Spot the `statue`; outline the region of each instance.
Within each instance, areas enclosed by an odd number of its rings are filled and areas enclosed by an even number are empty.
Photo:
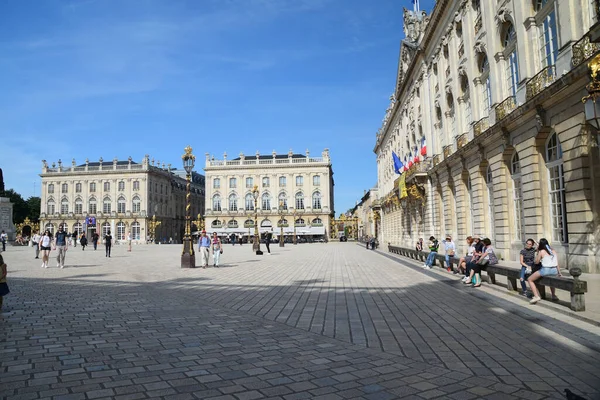
[[[404,7],[403,21],[404,31],[406,38],[405,40],[415,43],[418,41],[419,37],[426,27],[429,19],[425,11],[411,11],[405,8]]]

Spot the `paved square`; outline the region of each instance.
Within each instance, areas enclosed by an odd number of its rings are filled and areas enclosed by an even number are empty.
[[[30,248],[10,248],[3,255],[9,267],[9,283],[12,293],[5,298],[5,310],[0,316],[0,397],[10,399],[184,398],[247,399],[355,398],[359,399],[430,398],[564,398],[565,387],[590,399],[600,398],[600,328],[565,318],[555,318],[547,312],[456,284],[456,280],[417,270],[411,262],[395,260],[351,243],[272,246],[273,255],[253,256],[250,246],[225,246],[221,268],[183,270],[179,268],[180,246],[166,245],[135,246],[131,254],[122,246],[116,246],[109,260],[102,249],[81,251],[80,247],[68,249],[66,268],[41,269]]]

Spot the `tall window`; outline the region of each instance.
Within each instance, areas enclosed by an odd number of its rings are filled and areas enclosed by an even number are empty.
[[[254,210],[254,198],[252,194],[250,193],[248,193],[245,197],[245,209],[250,211]]]
[[[82,189],[82,187],[81,183],[76,183],[75,188],[75,192],[77,193],[81,193]]]
[[[470,103],[470,92],[468,78],[466,75],[462,75],[460,81],[461,85],[461,89],[463,97],[465,125],[463,132],[467,132],[472,122],[472,113]]]
[[[54,192],[54,184],[49,184],[48,187],[48,192],[49,194],[53,194]]]
[[[132,240],[140,240],[141,234],[141,227],[139,222],[133,222],[131,226],[131,232]]]
[[[562,154],[562,149],[556,133],[553,133],[548,140],[546,147],[546,166],[548,170],[550,202],[553,233],[553,241],[557,241],[563,243],[568,243],[567,221],[564,180],[564,176]]]
[[[320,175],[314,175],[313,178],[313,186],[320,186]]]
[[[231,194],[229,197],[229,210],[232,211],[236,211],[238,210],[237,201],[237,197],[235,194]]]
[[[316,191],[318,192],[313,193],[312,200],[312,208],[315,209],[320,210],[321,208],[321,197],[320,192]]]
[[[68,214],[69,210],[69,204],[68,199],[64,198],[61,201],[61,214]]]
[[[45,226],[45,230],[49,231],[52,234],[54,234],[54,230],[55,230],[54,224],[50,223],[47,223]]]
[[[262,187],[265,188],[270,186],[270,179],[267,177],[263,177],[262,180]]]
[[[488,199],[488,226],[490,230],[490,238],[494,244],[495,234],[495,221],[494,202],[493,179],[492,171],[491,166],[488,166],[486,173],[487,201]]]
[[[124,191],[125,189],[125,182],[123,181],[119,181],[118,184],[118,191]]]
[[[108,214],[110,214],[112,210],[112,204],[110,198],[111,197],[106,196],[103,200],[103,213]]]
[[[116,240],[121,240],[119,241],[125,240],[125,223],[123,222],[118,222],[116,228]]]
[[[270,202],[271,200],[270,196],[268,193],[264,193],[262,196],[262,210],[270,210],[271,208]]]
[[[137,190],[135,191],[139,190],[140,187],[139,182],[140,181],[134,181],[133,184],[133,190]],[[139,222],[138,225],[139,227]]]
[[[279,176],[279,186],[281,187],[285,187],[286,185],[286,178],[285,176],[281,176],[280,178]]]
[[[229,188],[236,188],[237,184],[237,179],[235,178],[230,178],[229,181]]]
[[[278,199],[278,204],[280,204],[282,209],[285,210],[287,210],[288,209],[287,198],[286,194],[282,192],[282,193],[279,194]]]
[[[132,200],[132,211],[135,213],[139,213],[141,210],[141,202],[139,197],[138,196],[134,196]]]
[[[117,208],[117,212],[120,213],[125,213],[126,209],[126,201],[124,197],[122,196],[118,198]]]
[[[110,182],[104,182],[103,187],[103,189],[105,192],[110,191]]]
[[[519,157],[517,152],[515,152],[512,157],[511,162],[511,175],[513,187],[513,203],[514,217],[515,235],[515,239],[525,242],[522,226],[523,224],[523,206],[522,183]]]
[[[213,196],[212,203],[212,210],[215,211],[221,211],[221,200],[220,195],[217,194]]]
[[[83,214],[83,202],[81,198],[77,198],[75,202],[75,208],[74,210],[75,214]]]
[[[296,209],[304,209],[304,196],[302,192],[298,192],[295,196],[295,201]]]
[[[47,214],[52,215],[55,213],[55,203],[53,199],[50,199],[47,203]]]
[[[67,183],[63,183],[61,186],[61,193],[68,193],[68,185]]]
[[[467,210],[467,216],[469,225],[468,226],[469,230],[469,234],[473,234],[475,230],[474,225],[474,221],[472,209],[474,202],[473,204],[473,199],[472,182],[470,176],[468,176],[466,182],[467,198],[468,203],[466,208]]]
[[[83,227],[81,223],[79,222],[78,222],[73,225],[73,233],[77,236],[75,237],[80,237],[83,231]]]
[[[506,72],[507,86],[509,90],[509,95],[516,96],[518,82],[519,80],[518,70],[517,39],[515,30],[513,24],[509,23],[505,28],[503,40],[504,52],[507,61],[506,64]]]
[[[107,236],[110,230],[110,223],[106,222],[104,223],[103,223],[101,227],[102,237]]]
[[[93,197],[89,199],[88,213],[91,214],[96,214],[97,212],[97,202],[95,198]]]
[[[93,193],[96,191],[96,184],[95,182],[91,182],[89,186],[89,190],[92,194]]]
[[[213,181],[213,189],[219,189],[220,187],[220,178],[214,178]]]
[[[558,40],[558,35],[556,19],[555,0],[537,0],[535,9],[537,13],[536,18],[540,22],[538,26],[539,32],[539,39],[541,66],[542,68],[555,65],[559,47]]]
[[[487,56],[484,54],[482,54],[480,64],[480,68],[482,89],[482,96],[483,104],[482,102],[483,109],[483,113],[484,117],[488,117],[491,109],[492,102],[491,89],[490,72],[490,68]]]
[[[303,176],[296,176],[296,186],[302,186],[303,184]]]
[[[252,177],[248,177],[247,179],[246,177],[246,188],[253,188],[254,182],[253,184],[253,179]]]

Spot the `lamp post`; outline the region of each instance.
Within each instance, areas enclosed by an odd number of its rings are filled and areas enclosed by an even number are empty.
[[[589,94],[582,99],[584,106],[586,121],[597,130],[600,130],[600,54],[598,54],[587,64],[590,71],[591,82],[586,87]],[[598,135],[596,139],[596,146],[600,145],[600,135]]]
[[[279,247],[283,247],[285,246],[284,241],[284,230],[283,217],[285,212],[284,207],[284,200],[280,198],[279,203],[278,213],[280,217],[279,224],[280,222],[280,232],[279,243]]]
[[[254,252],[256,252],[260,251],[260,240],[258,226],[258,213],[257,204],[259,193],[258,187],[259,186],[255,185],[252,191],[252,193],[254,200],[254,235],[255,237],[253,242],[253,246],[252,248]]]
[[[304,210],[303,209],[297,210],[299,209],[294,209],[293,214],[292,212],[293,217],[294,229],[293,244],[296,245],[297,245],[297,241],[296,224],[296,218],[302,215]]]
[[[191,180],[191,176],[195,161],[195,157],[192,153],[192,148],[188,145],[184,150],[185,152],[182,156],[183,164],[186,174],[186,203],[185,226],[185,231],[183,241],[183,249],[181,257],[181,268],[195,268],[195,256],[191,234],[191,196],[190,192]]]

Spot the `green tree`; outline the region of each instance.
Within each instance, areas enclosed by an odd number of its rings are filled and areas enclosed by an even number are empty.
[[[25,218],[29,215],[29,207],[27,203],[20,194],[12,189],[10,189],[5,191],[4,197],[8,197],[13,204],[13,222],[16,224],[23,222]]]
[[[36,196],[30,196],[26,201],[29,210],[28,215],[27,215],[32,222],[36,222],[36,224],[39,220],[41,208],[41,198]]]

